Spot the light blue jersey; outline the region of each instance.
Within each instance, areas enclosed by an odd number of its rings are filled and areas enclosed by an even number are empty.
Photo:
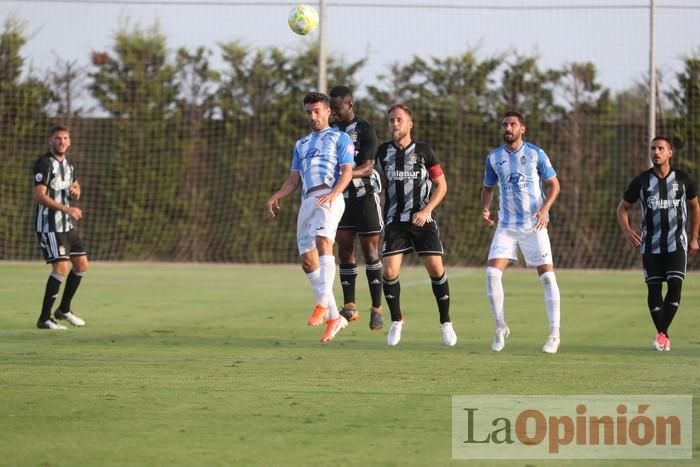
[[[299,172],[303,183],[302,193],[304,197],[308,190],[317,186],[324,184],[330,188],[334,187],[340,175],[340,167],[345,164],[354,164],[355,148],[350,138],[346,133],[334,128],[328,128],[318,132],[313,132],[297,141],[294,147],[292,165],[291,170]]]
[[[537,222],[534,213],[541,208],[545,200],[542,182],[556,177],[556,173],[548,157],[542,149],[530,143],[524,142],[519,148],[511,153],[504,145],[494,150],[487,156],[484,179],[484,186],[491,187],[498,184],[500,201],[499,210],[499,227],[513,229],[528,230],[533,228]]]

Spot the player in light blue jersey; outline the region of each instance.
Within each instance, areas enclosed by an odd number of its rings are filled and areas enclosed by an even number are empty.
[[[347,134],[329,126],[330,104],[329,97],[322,93],[312,92],[304,97],[304,106],[312,132],[297,141],[294,147],[291,172],[278,191],[269,198],[266,205],[269,216],[275,218],[280,207],[280,200],[294,192],[301,183],[302,189],[302,200],[297,221],[297,242],[302,261],[302,268],[310,281],[317,303],[306,324],[317,327],[326,321],[326,329],[321,339],[323,343],[330,341],[341,330],[347,326],[347,320],[339,314],[332,290],[336,270],[333,248],[337,227],[344,210],[345,205],[342,193],[351,181],[355,149]]]
[[[542,350],[547,353],[556,353],[560,343],[560,294],[554,271],[551,248],[547,228],[549,220],[548,213],[558,196],[560,188],[555,171],[548,157],[542,149],[522,139],[526,129],[524,118],[519,112],[506,112],[502,121],[504,144],[487,155],[482,194],[482,221],[489,227],[496,223],[491,217],[490,208],[494,186],[498,185],[500,201],[497,228],[490,247],[486,277],[488,301],[496,323],[496,328],[492,348],[496,352],[501,351],[510,332],[504,317],[504,295],[501,275],[511,261],[517,261],[517,248],[521,250],[528,267],[536,267],[544,290],[544,300],[550,327],[550,332]]]

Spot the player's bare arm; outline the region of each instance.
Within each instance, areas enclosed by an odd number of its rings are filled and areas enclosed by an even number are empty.
[[[352,178],[360,178],[367,177],[371,175],[374,168],[375,163],[376,162],[372,159],[365,161],[361,164],[352,169]]]
[[[487,226],[491,227],[496,223],[491,217],[490,210],[490,206],[492,198],[493,192],[493,187],[484,186],[481,193],[482,211],[481,217],[483,223]]]
[[[641,237],[635,230],[631,228],[629,221],[629,210],[633,205],[622,199],[617,208],[617,219],[625,237],[633,246],[638,247],[641,245]]]
[[[535,227],[537,230],[541,230],[547,227],[548,222],[547,217],[549,211],[556,200],[560,192],[560,185],[556,176],[544,181],[545,186],[546,198],[542,207],[537,211],[534,214],[537,219]]]
[[[81,193],[81,189],[80,185],[78,181],[74,181],[71,185],[70,190],[69,188],[69,193],[72,199],[77,200],[80,198]]]
[[[444,198],[447,192],[447,181],[443,173],[436,178],[430,180],[433,184],[430,199],[424,208],[415,213],[412,220],[412,223],[417,226],[421,227],[432,218],[432,212],[440,203]]]
[[[691,236],[688,247],[689,254],[696,255],[700,249],[699,241],[698,240],[700,228],[700,203],[697,196],[694,198],[687,201],[690,221],[690,232]]]
[[[341,195],[353,178],[353,164],[343,164],[341,167],[341,176],[336,184],[330,192],[317,197],[317,205],[330,205],[330,204],[337,196]]]
[[[34,197],[37,202],[51,209],[63,212],[78,222],[82,217],[82,212],[80,208],[67,206],[61,203],[58,203],[48,196],[47,191],[47,186],[39,184],[35,186],[34,193]]]
[[[285,180],[280,189],[269,198],[266,204],[266,208],[269,218],[275,218],[278,212],[281,208],[279,200],[293,193],[300,184],[301,178],[298,171],[292,171],[286,180]]]

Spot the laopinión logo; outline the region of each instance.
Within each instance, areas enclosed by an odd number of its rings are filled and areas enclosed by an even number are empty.
[[[457,459],[692,459],[692,395],[657,396],[631,395],[536,396],[505,395],[501,396],[452,396],[452,458]]]

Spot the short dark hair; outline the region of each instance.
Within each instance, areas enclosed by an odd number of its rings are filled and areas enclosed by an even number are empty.
[[[352,92],[349,87],[343,85],[339,85],[334,87],[330,90],[329,95],[331,99],[335,98],[339,98],[344,99],[349,98],[351,101],[353,98]]]
[[[304,98],[304,105],[317,103],[322,101],[326,106],[330,106],[330,102],[329,98],[326,94],[319,92],[308,92]]]
[[[668,137],[659,135],[653,138],[651,142],[661,141],[665,141],[669,146],[670,149],[673,150],[673,144],[671,140]]]
[[[503,114],[502,120],[508,117],[516,117],[519,121],[521,125],[525,126],[526,124],[524,116],[519,112],[515,111],[508,111]]]
[[[52,127],[49,133],[49,137],[52,137],[55,133],[60,132],[65,132],[69,133],[69,129],[67,127],[60,125],[56,125]]]
[[[396,103],[392,105],[391,105],[387,112],[387,114],[389,114],[395,110],[397,109],[401,109],[402,110],[406,113],[413,119],[413,115],[411,110],[407,105],[400,103]]]

